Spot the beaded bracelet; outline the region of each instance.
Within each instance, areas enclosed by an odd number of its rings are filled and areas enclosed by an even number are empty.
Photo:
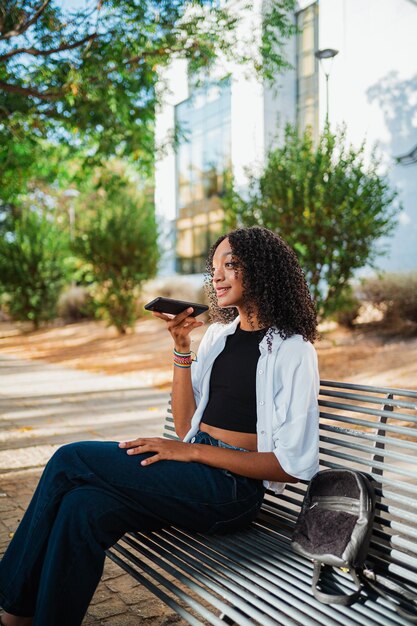
[[[190,359],[182,359],[174,358],[174,364],[182,366],[191,366],[192,362],[192,360]]]
[[[192,351],[186,352],[188,353],[183,353],[179,352],[174,349],[173,352],[175,357],[182,358],[191,358],[191,360],[197,362],[197,355]]]
[[[174,365],[178,367],[185,368],[190,368],[193,361],[194,360],[197,360],[196,355],[192,352],[183,353],[179,352],[174,349],[173,351],[174,353]],[[192,357],[193,353],[194,355],[194,359]]]
[[[174,347],[174,349],[173,352],[175,356],[182,357],[191,357],[192,352],[191,351],[184,353],[176,351]]]
[[[175,365],[179,367],[187,368],[191,367],[192,360],[191,355],[192,354],[186,355],[181,357],[174,353],[174,365]]]
[[[187,369],[191,367],[191,362],[187,364],[181,364],[175,361],[174,362],[174,366],[177,367],[184,369]]]

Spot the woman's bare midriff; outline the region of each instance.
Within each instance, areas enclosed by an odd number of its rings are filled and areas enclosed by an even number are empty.
[[[227,430],[211,426],[201,422],[199,427],[200,431],[208,433],[209,435],[230,445],[241,448],[244,448],[251,451],[257,451],[257,435],[255,434]]]

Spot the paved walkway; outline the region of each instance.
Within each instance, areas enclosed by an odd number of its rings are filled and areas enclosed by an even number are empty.
[[[168,394],[142,384],[133,376],[108,376],[0,355],[0,555],[4,550],[25,509],[45,464],[55,450],[62,444],[84,439],[105,440],[121,440],[142,434],[146,436],[160,435],[167,404]],[[132,580],[111,562],[106,562],[105,572],[83,624],[87,626],[130,626],[141,624],[156,626],[183,622],[175,614],[152,595]]]

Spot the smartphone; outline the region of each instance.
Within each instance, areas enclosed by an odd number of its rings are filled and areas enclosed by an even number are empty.
[[[203,304],[162,297],[157,297],[143,307],[147,310],[176,315],[182,312],[191,306],[194,310],[190,315],[192,317],[198,316],[208,310],[208,306]]]

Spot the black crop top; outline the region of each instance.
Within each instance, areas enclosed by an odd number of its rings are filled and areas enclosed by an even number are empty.
[[[256,367],[260,355],[259,344],[266,331],[245,331],[241,329],[239,324],[234,334],[228,336],[223,350],[214,362],[211,374],[209,400],[201,420],[205,424],[224,429],[238,432],[256,434],[257,413],[256,408]]]

